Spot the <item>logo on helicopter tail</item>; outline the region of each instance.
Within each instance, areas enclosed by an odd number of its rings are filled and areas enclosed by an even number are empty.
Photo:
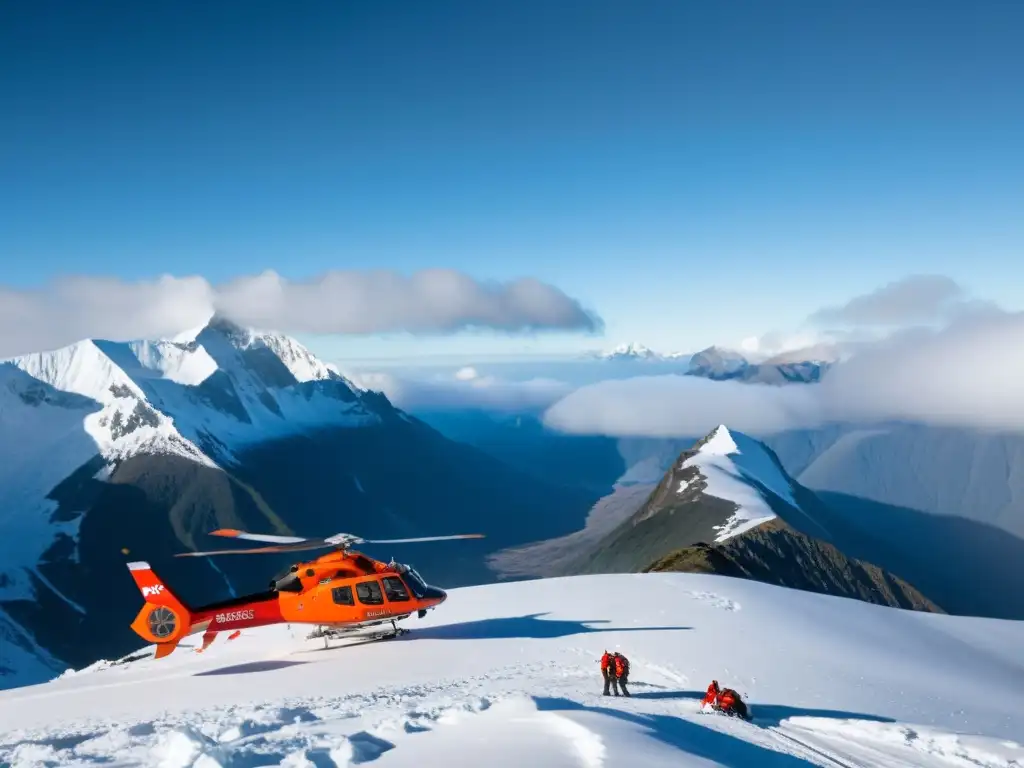
[[[220,623],[243,620],[250,620],[254,618],[254,611],[249,609],[220,614],[215,615],[215,622]]]

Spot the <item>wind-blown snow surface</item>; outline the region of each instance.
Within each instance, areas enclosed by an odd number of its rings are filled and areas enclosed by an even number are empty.
[[[245,632],[233,642],[221,637],[203,655],[182,647],[171,656],[74,674],[42,685],[0,693],[0,765],[123,766],[344,766],[359,763],[387,766],[609,766],[1021,766],[1024,749],[1014,741],[1024,735],[1024,624],[909,612],[723,577],[687,574],[639,574],[561,578],[451,590],[448,602],[397,640],[323,650],[322,641],[302,640],[307,628],[278,626]],[[742,692],[750,703],[755,722],[747,723],[699,712],[699,699],[711,678]],[[632,699],[601,697],[598,659],[603,649],[620,650],[631,659]]]
[[[695,455],[683,461],[683,467],[697,466],[707,483],[704,491],[707,495],[734,502],[739,507],[730,519],[718,529],[717,542],[721,542],[777,517],[759,491],[758,484],[799,510],[799,505],[793,497],[790,483],[760,443],[740,433],[732,433],[723,425],[716,428]],[[676,489],[682,493],[686,486]]]

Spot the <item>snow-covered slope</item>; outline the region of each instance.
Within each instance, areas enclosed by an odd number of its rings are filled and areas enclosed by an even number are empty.
[[[794,507],[799,506],[793,495],[791,482],[772,459],[762,444],[740,433],[733,433],[721,424],[696,449],[693,455],[681,462],[680,470],[695,468],[706,483],[702,493],[734,503],[736,508],[725,522],[715,527],[715,542],[721,542],[775,518],[776,514],[766,501],[762,488]],[[676,491],[682,494],[693,480],[681,479]]]
[[[530,535],[559,536],[580,522],[598,494],[525,475],[467,446],[447,440],[424,423],[393,407],[384,395],[359,388],[290,338],[247,330],[215,317],[208,325],[170,339],[118,342],[98,340],[0,362],[0,641],[0,688],[41,679],[64,664],[86,664],[100,654],[123,654],[134,640],[121,612],[132,591],[110,586],[125,551],[139,551],[181,585],[182,591],[212,601],[265,585],[269,572],[292,565],[283,555],[198,562],[174,558],[183,550],[209,548],[208,531],[228,527],[280,534],[329,535],[342,529],[377,538],[401,538],[480,529],[482,507],[487,511],[484,543],[451,551],[438,546],[420,556],[446,588],[489,578],[483,557],[491,550],[525,542]]]
[[[90,478],[107,479],[128,459],[146,455],[173,457],[219,472],[221,466],[232,466],[240,447],[308,429],[376,423],[372,399],[288,337],[248,332],[217,318],[189,340],[117,342],[85,340],[60,349],[0,361],[0,608],[28,609],[38,602],[41,588],[53,594],[72,612],[84,612],[76,600],[46,577],[43,566],[50,561],[77,563],[79,529],[86,502],[60,489],[85,467]],[[0,663],[0,688],[22,678],[39,679],[32,670],[51,668],[54,660],[6,612],[0,634],[19,638],[19,654],[35,654],[36,663]],[[60,497],[70,502],[61,510]]]
[[[804,521],[819,534],[827,535],[806,512],[796,495],[801,491],[761,442],[721,425],[679,456],[641,506],[619,522],[618,526],[595,547],[580,553],[568,572],[595,572],[639,570],[674,550],[700,542],[721,543],[774,519],[781,514],[788,521]]]
[[[446,604],[423,620],[410,622],[411,634],[392,641],[323,650],[322,641],[304,641],[305,628],[280,626],[247,631],[233,641],[219,640],[201,655],[182,647],[170,657],[81,672],[43,685],[0,693],[0,764],[14,767],[111,765],[210,768],[233,766],[513,766],[606,768],[644,766],[885,766],[889,767],[1010,766],[1024,765],[1024,668],[1017,650],[1024,645],[1024,624],[919,614],[715,576],[652,574],[580,577],[451,590]],[[751,705],[752,723],[699,712],[699,700],[712,678],[741,692]],[[631,698],[603,698],[597,660],[604,649],[618,650],[631,658]]]
[[[51,493],[58,484],[97,455],[104,461],[98,472],[105,477],[123,459],[143,454],[172,455],[213,467],[233,461],[237,447],[309,428],[374,422],[376,418],[353,385],[288,337],[250,333],[218,319],[190,342],[142,341],[122,343],[86,340],[58,350],[27,355],[0,362],[0,567],[0,600],[27,596],[26,569],[33,570],[47,549],[61,536],[75,538],[76,519],[51,519],[58,506]]]
[[[958,516],[1000,528],[1024,539],[1024,437],[1013,434],[908,424],[884,424],[860,428],[850,427],[830,440],[822,440],[802,462],[794,461],[800,482],[816,490],[838,493],[939,515]],[[784,435],[768,439],[778,444],[780,457],[786,465],[791,459]]]

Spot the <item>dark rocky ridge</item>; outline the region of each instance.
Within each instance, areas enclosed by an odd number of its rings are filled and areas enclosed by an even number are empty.
[[[422,423],[397,413],[378,426],[334,429],[252,446],[229,471],[172,455],[139,454],[119,463],[105,482],[93,478],[104,462],[98,457],[68,478],[50,495],[61,503],[54,517],[81,516],[77,562],[69,559],[70,541],[60,539],[48,552],[39,571],[65,596],[85,609],[82,615],[41,581],[36,580],[37,602],[9,601],[2,606],[21,626],[29,627],[41,646],[74,667],[130,653],[140,642],[128,626],[142,602],[124,564],[131,559],[146,559],[188,605],[224,599],[235,593],[263,590],[272,576],[298,559],[282,555],[225,556],[213,558],[176,558],[173,554],[193,549],[223,548],[224,542],[206,536],[210,530],[225,526],[263,532],[317,536],[346,531],[371,539],[482,531],[485,540],[367,548],[369,554],[413,563],[429,580],[445,588],[494,580],[484,559],[498,548],[524,543],[537,531],[555,537],[577,528],[598,494],[548,484],[510,468],[472,448],[448,440]]]
[[[832,545],[800,533],[776,518],[714,546],[702,543],[671,553],[646,567],[642,572],[682,572],[705,573],[750,579],[785,587],[860,600],[866,602],[905,609],[932,612],[945,612],[908,583],[872,564],[849,558]]]
[[[735,502],[708,494],[706,477],[697,465],[682,466],[710,440],[709,434],[680,455],[642,505],[621,524],[595,544],[591,544],[563,567],[562,574],[683,570],[749,578],[773,584],[913,610],[938,611],[942,609],[907,582],[869,562],[853,559],[841,547],[847,531],[816,495],[789,478],[775,454],[761,443],[756,444],[777,472],[787,479],[794,504],[777,495],[755,477],[746,478],[777,517],[716,545],[707,544],[717,538],[717,529],[739,509]],[[838,538],[831,528],[834,523],[841,534]]]

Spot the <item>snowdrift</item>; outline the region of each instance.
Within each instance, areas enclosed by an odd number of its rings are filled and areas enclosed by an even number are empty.
[[[324,649],[322,641],[304,639],[309,627],[283,626],[247,631],[231,642],[222,637],[202,655],[183,645],[167,659],[94,666],[51,682],[0,693],[0,765],[222,767],[271,765],[302,766],[550,766],[1018,766],[1024,764],[1024,749],[1014,741],[1024,735],[1024,623],[909,612],[723,577],[684,573],[569,577],[451,590],[448,602],[396,640]],[[703,690],[712,678],[743,693],[752,708],[752,723],[699,712]],[[632,698],[602,697],[598,660],[603,649],[620,650],[632,660]]]

